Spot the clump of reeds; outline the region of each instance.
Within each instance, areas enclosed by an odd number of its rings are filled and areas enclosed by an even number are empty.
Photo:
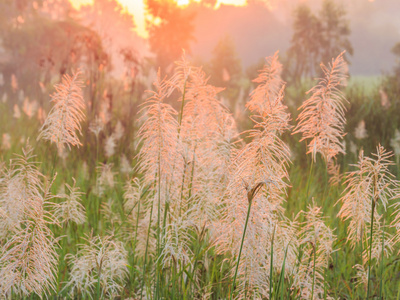
[[[343,204],[337,216],[345,220],[349,220],[349,224],[347,228],[348,235],[347,239],[353,247],[364,238],[364,235],[368,233],[368,228],[373,222],[372,214],[378,218],[377,208],[381,207],[386,210],[389,200],[396,195],[396,188],[398,183],[388,168],[394,163],[389,160],[392,154],[388,152],[381,146],[378,146],[376,155],[374,153],[375,158],[366,157],[361,150],[358,162],[355,166],[356,170],[347,173],[345,182],[346,188],[342,197],[339,201]]]
[[[342,202],[342,206],[337,216],[345,220],[349,220],[347,232],[347,240],[354,248],[360,243],[366,243],[363,246],[364,251],[363,256],[363,263],[368,263],[367,295],[369,296],[372,259],[378,259],[383,254],[389,254],[392,250],[392,239],[387,231],[387,227],[382,223],[384,219],[382,214],[386,212],[389,201],[399,197],[398,193],[399,183],[389,169],[393,162],[389,159],[392,157],[392,153],[386,151],[382,146],[378,146],[375,158],[366,157],[361,150],[358,163],[355,166],[357,170],[347,173],[346,178],[346,188],[342,197],[339,201]]]
[[[52,231],[48,227],[49,223],[55,223],[53,216],[45,207],[54,196],[50,192],[52,182],[48,182],[40,172],[32,154],[33,149],[28,146],[23,152],[23,156],[18,156],[10,162],[10,167],[4,171],[5,176],[0,182],[1,230],[0,263],[0,294],[8,298],[12,295],[27,296],[34,293],[41,297],[43,293],[48,294],[55,289],[56,277],[58,265],[57,242]]]
[[[160,72],[154,85],[156,89],[146,101],[142,119],[143,123],[139,131],[141,147],[138,157],[139,162],[138,169],[144,176],[143,183],[149,187],[149,193],[142,205],[143,217],[139,223],[139,233],[143,233],[143,225],[147,224],[147,237],[143,239],[144,245],[137,244],[139,249],[145,249],[145,254],[155,253],[157,257],[157,272],[162,268],[188,268],[190,273],[196,275],[196,256],[200,250],[191,251],[190,247],[192,236],[191,232],[204,232],[196,229],[211,227],[218,214],[216,207],[225,187],[222,183],[226,178],[226,172],[230,155],[230,141],[235,135],[235,123],[232,116],[217,98],[217,93],[222,90],[208,84],[208,79],[201,68],[191,66],[184,57],[178,63],[172,78],[161,79]],[[180,110],[176,111],[167,101],[172,98],[180,100]],[[155,296],[159,289],[159,276],[157,280]],[[184,280],[181,275],[179,280]]]
[[[251,99],[247,105],[254,114],[251,118],[255,124],[253,129],[246,133],[252,141],[236,152],[231,164],[228,184],[222,205],[223,207],[217,241],[217,248],[220,253],[231,253],[233,269],[232,268],[233,282],[231,289],[231,297],[237,293],[241,298],[245,295],[257,297],[267,297],[272,295],[272,281],[271,274],[276,271],[279,275],[283,264],[287,263],[286,267],[290,274],[296,258],[296,237],[291,241],[294,231],[291,223],[284,218],[282,204],[289,178],[286,168],[289,162],[289,148],[281,139],[281,134],[290,128],[289,122],[290,118],[287,108],[283,103],[284,91],[284,84],[279,75],[280,65],[277,54],[267,59],[267,63],[255,82],[260,83],[252,94]],[[236,288],[236,281],[238,276],[239,283]]]
[[[334,250],[333,245],[336,238],[332,231],[324,222],[321,210],[321,208],[314,205],[308,206],[308,211],[304,212],[305,221],[300,226],[299,237],[299,241],[301,257],[299,268],[294,277],[294,285],[301,299],[326,299],[329,289],[329,287],[324,274],[329,265],[330,257]]]

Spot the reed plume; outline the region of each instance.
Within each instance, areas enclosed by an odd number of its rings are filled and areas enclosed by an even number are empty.
[[[257,114],[261,114],[265,112],[269,103],[273,102],[278,94],[281,88],[284,83],[281,78],[282,66],[278,59],[278,51],[272,56],[266,58],[266,62],[262,70],[260,70],[259,76],[252,81],[259,84],[251,94],[251,99],[247,102],[246,107],[252,112]]]
[[[144,104],[144,113],[140,120],[143,123],[138,133],[142,145],[138,155],[139,162],[138,171],[145,175],[146,184],[152,184],[157,176],[162,176],[164,181],[166,176],[170,176],[172,172],[173,162],[176,159],[178,143],[177,135],[178,129],[178,123],[176,119],[177,113],[170,104],[163,102],[171,95],[172,91],[166,81],[162,80],[159,72],[155,84],[157,91],[151,93],[151,95]]]
[[[126,226],[121,229],[125,232],[121,235],[125,237],[132,241],[132,232],[134,232],[133,235],[134,243],[135,247],[135,251],[141,254],[144,254],[136,249],[138,245],[143,246],[146,237],[142,235],[138,238],[139,234],[144,232],[146,230],[141,230],[143,225],[144,212],[146,212],[146,196],[148,188],[144,187],[143,181],[136,177],[133,179],[128,181],[125,186],[124,201],[123,207],[125,215],[127,218]]]
[[[17,155],[15,158],[11,160],[8,168],[4,167],[2,177],[0,181],[0,206],[4,211],[7,216],[7,218],[0,223],[0,228],[1,238],[6,238],[18,227],[20,222],[26,218],[26,214],[32,211],[40,211],[42,203],[37,201],[41,193],[42,180],[45,179],[38,169],[37,164],[34,160],[33,148],[28,145],[26,149],[23,149],[23,156]]]
[[[66,199],[63,202],[55,204],[55,207],[53,213],[55,217],[61,223],[66,222],[66,223],[70,222],[74,222],[77,224],[81,224],[85,223],[86,219],[86,214],[85,207],[81,203],[81,197],[84,193],[79,191],[79,187],[76,187],[76,179],[72,178],[73,182],[72,186],[65,184],[69,192],[68,194],[59,194],[58,197]]]
[[[106,157],[109,158],[115,154],[116,140],[114,135],[112,134],[106,138],[106,140],[104,148],[104,152]]]
[[[58,149],[62,150],[66,145],[69,149],[73,146],[81,146],[77,132],[82,135],[80,122],[84,120],[85,116],[83,111],[85,108],[85,104],[83,99],[81,90],[82,84],[78,77],[82,74],[78,71],[71,76],[67,74],[63,76],[61,83],[55,86],[56,92],[51,96],[51,100],[54,104],[40,130],[39,139],[49,140],[51,142],[57,145]]]
[[[310,98],[303,103],[299,109],[302,110],[297,119],[298,123],[293,133],[301,133],[302,137],[300,141],[311,139],[308,145],[308,149],[307,153],[311,153],[313,160],[317,159],[315,154],[320,153],[327,162],[339,153],[346,153],[341,140],[344,136],[345,112],[345,107],[344,105],[347,101],[339,88],[346,85],[347,64],[343,58],[344,52],[342,52],[337,58],[332,60],[328,67],[323,64],[320,65],[325,77],[319,79],[319,83],[306,93],[312,94]]]
[[[144,188],[143,184],[140,180],[139,178],[135,177],[135,178],[131,180],[125,185],[124,202],[124,210],[129,213],[133,213],[133,209],[138,206],[139,203],[143,193],[144,193]]]
[[[71,268],[70,274],[70,278],[64,288],[69,291],[70,296],[79,295],[90,295],[96,291],[97,298],[105,297],[112,298],[118,296],[123,287],[123,283],[128,274],[127,252],[121,242],[115,241],[112,236],[106,236],[102,237],[89,235],[86,239],[87,244],[81,244],[76,254],[67,254],[65,258],[68,262]]]
[[[185,91],[185,96],[180,127],[180,137],[183,149],[182,154],[184,159],[183,168],[186,172],[183,176],[180,189],[182,194],[182,198],[190,203],[196,202],[199,210],[198,215],[194,215],[198,227],[202,227],[205,222],[212,222],[217,218],[216,207],[219,200],[223,195],[226,184],[226,176],[231,157],[232,143],[237,137],[236,124],[231,114],[218,98],[218,94],[222,89],[213,86],[208,83],[208,78],[201,68],[190,67],[190,74],[186,80]]]
[[[112,171],[113,165],[112,163],[104,164],[105,163],[100,163],[100,165],[96,168],[97,174],[98,172],[96,183],[95,191],[98,196],[103,196],[108,187],[109,188],[113,188],[115,183],[114,179],[115,173]]]
[[[396,196],[396,189],[399,185],[399,183],[390,172],[389,167],[394,163],[390,161],[391,153],[386,151],[382,146],[377,146],[377,154],[373,154],[376,158],[365,157],[363,151],[360,152],[358,163],[354,166],[357,170],[346,173],[346,177],[344,194],[339,201],[343,204],[337,216],[345,221],[349,220],[347,240],[354,248],[358,242],[363,240],[363,236],[367,234],[367,230],[372,221],[371,216],[373,207],[375,218],[379,217],[377,210],[379,206],[386,211],[389,200]]]
[[[97,116],[95,116],[94,120],[90,122],[89,129],[94,135],[95,133],[96,139],[98,139],[100,132],[102,132],[104,129],[104,124],[101,118]]]
[[[329,181],[330,185],[334,186],[338,186],[341,181],[343,176],[342,175],[340,171],[340,166],[334,158],[327,162],[327,171],[328,175],[330,175]]]

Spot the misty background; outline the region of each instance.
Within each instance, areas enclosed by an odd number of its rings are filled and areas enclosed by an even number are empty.
[[[293,31],[292,25],[293,21],[293,12],[299,3],[307,3],[315,13],[321,8],[322,0],[298,1],[283,0],[272,3],[272,9],[260,2],[250,1],[246,7],[238,7],[227,5],[222,5],[216,10],[197,6],[192,8],[196,11],[194,36],[197,40],[192,44],[193,54],[207,59],[211,57],[212,50],[221,38],[225,35],[231,36],[235,43],[236,49],[244,68],[256,63],[260,58],[271,55],[278,49],[282,54],[288,49]],[[361,0],[342,1],[338,0],[337,3],[343,5],[346,11],[351,33],[349,38],[355,52],[350,58],[350,74],[355,75],[363,75],[367,76],[378,75],[391,70],[395,63],[395,56],[390,52],[395,44],[400,41],[400,0],[377,0],[373,1]]]

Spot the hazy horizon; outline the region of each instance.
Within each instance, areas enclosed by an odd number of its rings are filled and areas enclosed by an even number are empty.
[[[195,27],[194,35],[196,39],[191,45],[193,56],[206,60],[210,59],[212,51],[220,39],[227,35],[232,36],[239,57],[244,68],[256,63],[262,58],[272,54],[278,50],[284,55],[289,46],[292,35],[293,12],[300,2],[309,4],[313,12],[318,12],[322,0],[295,0],[269,1],[268,7],[265,0],[248,1],[246,6],[237,6],[222,4],[233,2],[239,3],[243,0],[223,0],[217,10],[198,5],[196,2],[183,7],[195,13],[194,23]],[[400,40],[400,18],[396,17],[400,10],[400,1],[394,0],[381,1],[359,0],[347,1],[335,0],[345,7],[350,25],[351,34],[349,38],[354,48],[354,54],[350,59],[350,72],[354,75],[377,75],[391,71],[395,62],[395,58],[391,51],[392,47]],[[145,7],[143,0],[132,1],[118,0],[133,16],[136,27],[137,34],[143,42],[138,48],[139,52],[148,53],[143,47],[147,42],[142,31],[145,19],[144,12]],[[84,3],[93,0],[69,0],[76,4],[80,2]]]

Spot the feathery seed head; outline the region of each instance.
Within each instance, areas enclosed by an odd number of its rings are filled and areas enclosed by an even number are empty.
[[[28,146],[23,151],[23,155],[11,160],[9,168],[4,171],[4,176],[0,182],[0,235],[4,242],[0,248],[0,295],[6,296],[12,293],[25,297],[33,293],[40,295],[55,290],[55,286],[58,262],[58,255],[56,251],[56,245],[57,241],[54,237],[53,233],[48,227],[48,223],[55,223],[52,213],[46,210],[48,204],[54,196],[49,192],[53,182],[48,182],[44,176],[38,171],[37,163],[33,161],[32,148]]]
[[[81,295],[85,294],[90,296],[91,292],[93,292],[98,282],[99,282],[104,295],[111,298],[117,296],[123,287],[123,283],[128,274],[127,261],[128,254],[121,242],[115,241],[112,236],[108,236],[102,237],[89,235],[86,240],[88,243],[79,245],[79,249],[75,255],[67,254],[66,259],[71,268],[70,274],[70,278],[64,289],[69,290],[71,295]]]
[[[85,116],[83,112],[85,106],[81,89],[82,84],[79,79],[80,73],[79,71],[71,76],[67,74],[63,76],[61,83],[55,86],[56,91],[52,96],[52,101],[54,105],[40,130],[40,133],[37,140],[44,139],[55,143],[59,149],[63,149],[66,144],[69,149],[73,146],[77,146],[81,145],[77,133],[78,131],[81,135],[81,127],[80,122],[83,121]]]
[[[72,178],[73,182],[73,186],[65,184],[69,192],[68,194],[59,194],[58,197],[66,200],[60,203],[55,204],[55,208],[53,214],[58,219],[60,223],[67,222],[67,223],[71,221],[77,224],[83,224],[86,220],[86,214],[84,206],[81,203],[81,197],[84,193],[79,191],[79,187],[76,187],[76,179]]]
[[[385,211],[389,200],[396,198],[397,191],[399,183],[390,172],[389,167],[394,164],[390,159],[392,154],[379,145],[377,148],[377,153],[373,154],[375,158],[366,157],[361,150],[358,163],[355,166],[356,170],[347,173],[346,177],[344,194],[338,202],[342,202],[342,207],[337,215],[344,220],[350,220],[348,228],[348,236],[347,240],[351,242],[353,248],[357,243],[362,240],[367,228],[371,222],[371,217],[372,202],[375,202],[375,212],[376,218],[380,218],[376,208],[382,206]]]
[[[311,153],[314,161],[318,152],[322,155],[326,162],[340,153],[346,153],[341,140],[345,134],[344,129],[345,120],[344,113],[345,111],[344,102],[347,102],[339,88],[346,85],[347,64],[343,58],[344,52],[342,52],[328,67],[323,64],[321,66],[325,77],[320,79],[319,83],[306,93],[312,93],[310,98],[304,102],[300,108],[302,111],[297,118],[298,123],[293,133],[302,133],[302,140],[311,139],[308,145],[308,153]]]
[[[102,119],[97,116],[96,116],[94,120],[91,123],[90,121],[89,130],[93,133],[94,133],[97,139],[98,139],[100,132],[103,131],[104,127],[104,123],[103,123]]]

